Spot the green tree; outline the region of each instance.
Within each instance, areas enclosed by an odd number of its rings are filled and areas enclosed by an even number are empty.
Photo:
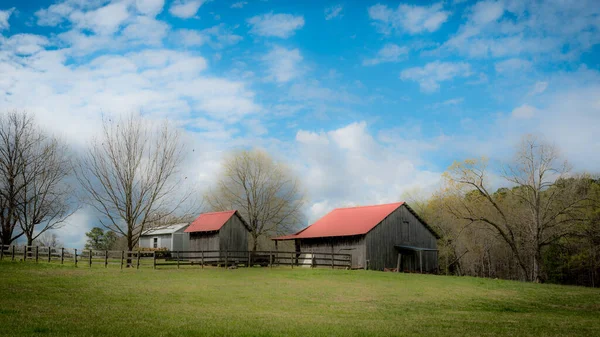
[[[85,247],[86,250],[111,250],[115,244],[118,238],[115,232],[111,231],[105,231],[99,227],[94,227],[91,231],[86,233],[87,239],[88,237]]]

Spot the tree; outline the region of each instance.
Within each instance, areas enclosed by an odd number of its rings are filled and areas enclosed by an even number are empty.
[[[116,243],[118,238],[115,232],[111,231],[105,231],[99,227],[95,227],[90,230],[91,231],[86,233],[87,239],[84,249],[89,250],[109,250],[113,249]]]
[[[489,174],[486,161],[468,160],[462,163],[454,163],[445,175],[450,185],[458,196],[462,196],[456,204],[450,205],[450,210],[456,217],[478,224],[483,224],[495,232],[510,248],[525,278],[532,281],[540,282],[544,280],[542,249],[559,239],[573,233],[573,227],[568,225],[579,219],[579,206],[584,198],[578,193],[576,184],[563,184],[559,183],[569,174],[569,168],[566,162],[560,162],[556,148],[529,135],[524,139],[512,165],[505,167],[503,178],[516,187],[509,190],[505,189],[493,194],[489,186]],[[471,197],[464,198],[469,192]]]
[[[215,211],[237,209],[248,222],[252,239],[252,250],[256,251],[259,238],[269,234],[280,234],[288,231],[301,222],[302,213],[301,208],[304,203],[304,196],[300,188],[299,179],[295,177],[284,163],[275,161],[265,151],[255,149],[236,151],[227,156],[222,165],[220,175],[215,187],[206,196],[207,203]]]
[[[138,243],[140,235],[149,224],[178,212],[191,195],[191,189],[185,189],[190,184],[184,184],[179,169],[184,157],[179,133],[166,122],[157,126],[138,115],[132,114],[114,121],[107,118],[103,120],[101,137],[93,141],[77,166],[76,175],[87,195],[86,202],[90,205],[101,215],[100,222],[105,228],[124,236],[127,240],[128,249],[132,250]]]
[[[73,203],[69,198],[71,194],[71,190],[66,181],[71,172],[71,167],[68,156],[68,148],[57,139],[48,135],[37,127],[33,118],[30,114],[13,111],[0,116],[0,206],[2,210],[0,216],[1,240],[3,244],[9,244],[18,237],[25,235],[27,239],[27,244],[31,245],[34,240],[48,230],[59,228],[69,216],[73,214],[75,208],[71,207]],[[15,235],[15,229],[18,224],[21,231]]]
[[[43,247],[48,247],[55,248],[60,247],[63,245],[56,234],[54,233],[45,232],[45,233],[37,237],[35,241],[37,244]]]

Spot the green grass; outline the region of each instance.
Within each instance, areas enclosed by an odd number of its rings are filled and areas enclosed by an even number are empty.
[[[319,336],[378,336],[395,335],[418,336],[600,336],[600,290],[578,287],[543,285],[488,279],[374,272],[318,269],[258,268],[230,270],[207,268],[120,270],[116,267],[105,269],[16,262],[0,262],[0,336]]]

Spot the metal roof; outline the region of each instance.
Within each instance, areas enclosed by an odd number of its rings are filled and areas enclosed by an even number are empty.
[[[364,206],[345,208],[338,208],[327,214],[313,224],[294,234],[271,238],[274,240],[288,240],[308,238],[331,237],[342,236],[363,235],[367,233],[381,222],[399,207],[404,206],[438,239],[441,237],[405,202],[368,206]]]
[[[324,237],[346,236],[359,235],[365,234],[381,222],[394,211],[404,204],[404,202],[370,206],[365,206],[335,209],[308,227],[295,234],[272,238],[275,240],[283,240]]]
[[[149,229],[145,231],[142,235],[144,236],[149,235],[158,235],[171,234],[176,232],[189,224],[187,223],[179,223],[181,224],[176,224],[167,226],[163,226]]]
[[[239,214],[236,210],[229,210],[231,211],[216,212],[204,213],[194,220],[190,225],[185,231],[186,233],[197,232],[205,232],[216,231],[220,230],[223,225],[235,214],[237,215],[248,230],[250,229],[247,223]]]

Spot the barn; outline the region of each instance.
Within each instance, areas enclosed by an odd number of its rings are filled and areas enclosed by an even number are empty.
[[[399,271],[417,272],[435,272],[438,268],[437,240],[440,236],[404,202],[388,204],[335,209],[311,225],[295,234],[274,238],[275,241],[294,240],[297,252],[331,253],[346,253],[352,256],[352,267],[379,270],[399,268]]]
[[[248,235],[250,228],[247,223],[235,209],[230,211],[203,213],[190,224],[190,226],[184,231],[190,235],[190,250],[195,251],[248,251]]]
[[[185,233],[185,230],[189,223],[182,223],[167,226],[163,226],[147,230],[142,233],[139,240],[139,247],[144,248],[165,248],[168,250],[189,250],[189,234]]]

